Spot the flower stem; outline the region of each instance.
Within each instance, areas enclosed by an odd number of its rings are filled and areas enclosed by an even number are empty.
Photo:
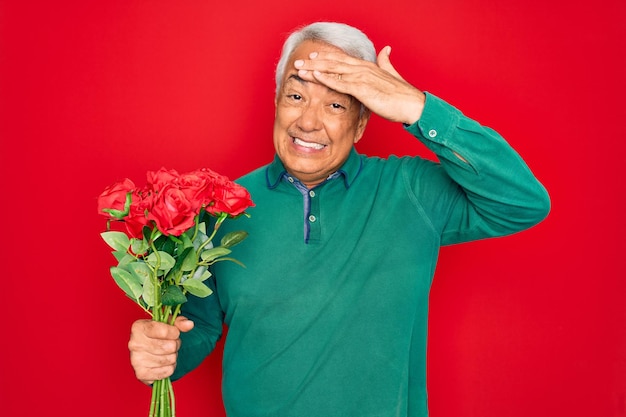
[[[205,246],[210,242],[212,242],[212,241],[216,234],[221,224],[228,216],[228,215],[229,214],[221,212],[216,219],[216,222],[213,229],[212,233],[208,238],[200,247],[197,252],[200,253],[204,247]]]
[[[182,305],[180,304],[176,306],[174,312],[171,314],[170,319],[170,325],[174,325],[176,319],[180,312],[181,308]]]
[[[158,380],[153,383],[152,387],[151,404],[150,403],[149,417],[155,417],[156,415],[158,403],[158,396],[160,389],[161,382],[162,381]]]
[[[176,413],[176,406],[175,399],[172,382],[170,378],[167,378],[166,383],[168,389],[168,393],[170,402],[169,404],[170,406],[169,408],[171,412],[170,416],[175,417]]]
[[[165,383],[166,381],[165,380],[161,380],[160,389],[160,403],[159,416],[165,417],[169,415],[168,414],[167,399],[168,399],[166,389]]]
[[[156,263],[152,272],[152,277],[154,289],[154,305],[152,310],[153,312],[153,320],[159,321],[163,321],[162,317],[161,304],[161,289],[160,282],[158,278],[158,273],[160,266],[161,262],[161,258],[157,249],[154,243],[154,239],[151,239],[150,244],[151,247],[156,259]]]

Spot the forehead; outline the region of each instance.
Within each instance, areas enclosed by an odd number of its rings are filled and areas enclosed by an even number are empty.
[[[310,53],[315,52],[341,52],[341,49],[327,43],[320,41],[309,40],[305,40],[296,47],[293,51],[289,60],[291,64],[298,59],[308,59]]]
[[[283,77],[282,83],[283,87],[294,84],[309,84],[320,85],[316,82],[306,81],[297,76],[297,70],[292,63],[299,59],[309,59],[309,55],[313,52],[342,52],[341,49],[321,41],[305,40],[295,48],[289,58]],[[329,92],[335,92],[334,90],[328,89]]]

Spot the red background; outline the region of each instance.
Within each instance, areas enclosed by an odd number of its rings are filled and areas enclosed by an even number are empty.
[[[549,218],[535,228],[512,237],[444,248],[431,295],[428,378],[431,417],[626,416],[626,316],[624,182],[619,173],[625,168],[626,136],[626,3],[622,0],[579,1],[401,0],[348,2],[320,0],[314,2],[254,1],[77,1],[35,2],[0,1],[0,135],[2,306],[0,353],[0,414],[7,416],[135,416],[147,414],[150,391],[133,378],[126,345],[131,322],[143,314],[117,288],[107,272],[113,260],[99,236],[106,223],[96,212],[95,200],[104,187],[125,176],[143,184],[145,172],[164,166],[182,171],[206,166],[234,178],[272,158],[273,70],[285,34],[295,26],[317,20],[341,20],[364,29],[378,48],[393,45],[392,61],[408,81],[449,101],[474,118],[500,131],[522,155],[551,193],[553,205]],[[219,389],[220,349],[198,369],[176,384],[179,416],[223,416]],[[358,150],[371,154],[429,154],[396,126],[374,117]]]

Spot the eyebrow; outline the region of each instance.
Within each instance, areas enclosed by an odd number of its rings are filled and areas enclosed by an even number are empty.
[[[304,84],[309,82],[307,81],[302,78],[295,73],[293,74],[292,74],[288,77],[287,81],[293,79],[297,81],[301,84]]]
[[[303,85],[309,83],[309,81],[304,79],[297,75],[297,73],[292,73],[283,84],[283,86],[292,79],[298,82]],[[350,102],[358,101],[353,96],[346,94],[340,93],[327,87],[329,91],[330,91],[336,94],[343,95],[349,97]]]

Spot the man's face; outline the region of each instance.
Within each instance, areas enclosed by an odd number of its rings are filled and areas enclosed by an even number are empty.
[[[276,110],[274,128],[274,145],[277,153],[289,173],[297,178],[310,188],[324,181],[329,175],[338,170],[348,157],[352,147],[361,137],[367,123],[367,116],[360,116],[361,104],[351,96],[334,91],[319,83],[301,79],[293,62],[298,59],[309,59],[310,52],[338,51],[338,49],[325,43],[305,41],[296,48],[290,58],[283,76],[282,86],[275,100]]]

